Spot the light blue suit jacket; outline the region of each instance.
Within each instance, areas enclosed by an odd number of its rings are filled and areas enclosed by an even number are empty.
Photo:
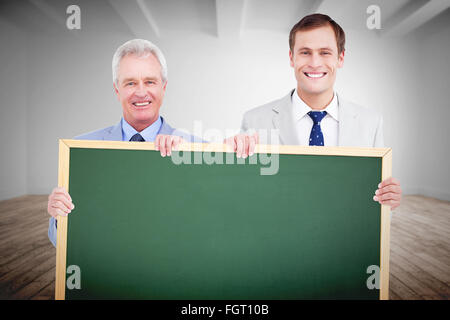
[[[91,132],[75,137],[75,139],[80,140],[97,140],[118,141],[122,141],[122,120],[118,124],[105,128]],[[173,128],[161,117],[162,123],[158,134],[173,135],[180,136],[185,140],[189,142],[206,142],[199,138],[179,130]],[[57,237],[56,221],[52,216],[49,221],[48,236],[53,245],[56,247],[56,235]]]
[[[91,132],[75,137],[75,139],[82,140],[97,140],[118,141],[122,141],[122,124],[121,120],[118,124],[105,128]],[[163,117],[161,118],[162,123],[158,134],[170,135],[174,135],[179,136],[189,142],[204,142],[203,140],[179,130],[172,127],[167,123]]]

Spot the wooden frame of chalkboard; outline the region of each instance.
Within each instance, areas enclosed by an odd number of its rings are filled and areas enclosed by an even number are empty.
[[[392,176],[392,152],[391,148],[368,148],[346,147],[320,147],[257,145],[254,153],[272,153],[306,155],[350,156],[365,157],[376,157],[382,159],[382,181]],[[70,149],[75,148],[112,149],[135,150],[155,150],[153,143],[110,141],[93,141],[60,139],[59,144],[58,186],[63,187],[70,192],[69,187],[69,171]],[[379,299],[384,300],[389,299],[389,263],[390,241],[390,207],[385,205],[381,205],[380,266],[380,286]],[[68,217],[58,216],[56,264],[56,274],[55,299],[60,300],[65,299],[66,275],[67,231]],[[180,144],[178,150],[182,151],[205,152],[230,152],[228,145],[218,144],[190,143]]]

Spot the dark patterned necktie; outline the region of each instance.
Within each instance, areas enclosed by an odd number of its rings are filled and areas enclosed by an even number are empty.
[[[321,124],[321,120],[326,116],[327,112],[325,111],[311,111],[307,113],[311,118],[312,119],[314,124],[313,125],[310,136],[309,143],[310,146],[324,146],[324,140],[323,135],[320,124]]]
[[[139,133],[135,133],[137,134],[133,135],[129,141],[131,141],[144,142],[145,140]]]

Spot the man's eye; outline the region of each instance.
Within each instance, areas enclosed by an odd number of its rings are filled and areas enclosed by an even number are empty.
[[[134,82],[129,82],[125,85],[129,86],[134,85]]]
[[[147,84],[154,84],[154,81],[147,81]]]
[[[328,52],[322,52],[322,55],[329,55],[332,53]]]
[[[302,55],[306,55],[310,53],[306,51],[305,51],[299,53]]]

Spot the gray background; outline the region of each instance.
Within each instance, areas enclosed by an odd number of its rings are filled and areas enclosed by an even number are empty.
[[[289,67],[288,50],[288,34],[291,27],[303,16],[312,12],[327,13],[344,28],[347,36],[345,66],[338,73],[336,89],[342,96],[359,104],[378,110],[384,117],[385,145],[393,148],[393,175],[400,179],[405,194],[419,194],[450,200],[449,148],[450,84],[450,2],[446,0],[321,1],[225,0],[141,1],[98,0],[92,1],[38,0],[0,1],[0,147],[1,153],[0,176],[0,200],[27,194],[48,194],[57,183],[58,139],[66,138],[118,123],[121,116],[121,107],[114,94],[111,75],[111,59],[116,48],[127,40],[138,37],[150,40],[161,48],[167,59],[169,74],[167,90],[161,113],[172,126],[193,130],[195,121],[200,121],[203,129],[238,131],[243,114],[246,110],[280,97],[296,86],[293,70]],[[81,30],[67,30],[66,25],[66,7],[75,3],[81,7]],[[368,30],[366,9],[372,3],[381,7],[381,30]]]

